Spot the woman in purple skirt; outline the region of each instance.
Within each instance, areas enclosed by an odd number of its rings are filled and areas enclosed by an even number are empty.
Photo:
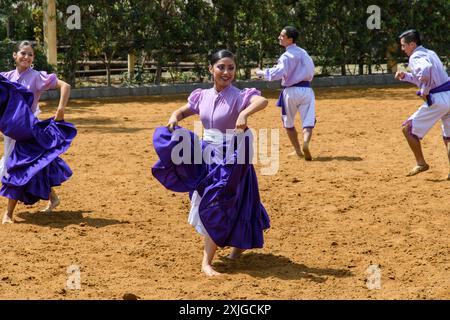
[[[32,64],[34,60],[34,50],[30,42],[24,41],[18,45],[17,49],[13,54],[16,64],[16,69],[0,73],[2,77],[2,96],[4,112],[1,120],[3,124],[2,131],[4,135],[4,153],[0,163],[0,174],[3,186],[0,190],[0,195],[9,198],[7,210],[2,220],[3,224],[13,222],[13,212],[18,200],[30,205],[41,199],[49,200],[48,205],[42,212],[50,212],[61,202],[52,187],[57,186],[71,175],[70,168],[57,156],[61,145],[65,151],[76,134],[76,128],[72,125],[64,122],[64,111],[70,95],[70,85],[58,79],[56,75],[32,69]],[[42,92],[51,89],[59,89],[61,93],[60,101],[54,119],[39,122],[36,117],[40,112],[38,105],[39,99]],[[17,136],[21,141],[12,136],[17,134],[20,126],[24,126],[25,134],[33,134],[35,142],[46,149],[41,149],[30,140],[26,148],[21,133]],[[55,176],[62,169],[65,179]],[[51,178],[42,172],[49,169]],[[58,171],[54,165],[57,161],[60,166]],[[14,107],[18,109],[14,112],[9,114],[7,110],[14,111]],[[13,87],[9,81],[19,84]],[[17,125],[17,129],[11,130],[13,125]],[[49,194],[45,191],[50,185]]]
[[[218,247],[233,247],[229,258],[235,259],[246,249],[263,247],[263,230],[270,228],[269,217],[260,200],[255,170],[251,162],[252,147],[251,132],[247,127],[247,120],[250,115],[265,108],[268,101],[260,96],[260,92],[254,88],[241,90],[232,85],[236,70],[234,55],[226,50],[220,50],[211,56],[209,69],[214,81],[214,87],[209,89],[196,89],[190,95],[186,105],[173,112],[166,127],[160,127],[155,130],[153,141],[159,160],[152,168],[152,173],[167,189],[179,192],[189,192],[191,200],[191,209],[188,220],[205,239],[204,252],[202,263],[202,271],[209,276],[220,275],[212,266],[212,260]],[[204,128],[204,132],[202,141],[192,132],[178,126],[178,122],[194,114],[199,114]],[[186,147],[177,155],[180,145]],[[180,136],[184,140],[179,143]]]

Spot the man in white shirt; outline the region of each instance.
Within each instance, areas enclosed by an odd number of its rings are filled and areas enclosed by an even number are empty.
[[[446,71],[441,61],[434,51],[426,49],[422,46],[419,32],[413,29],[404,32],[399,36],[402,50],[409,56],[409,65],[411,73],[400,71],[396,73],[395,78],[402,81],[407,81],[416,85],[420,88],[417,95],[422,97],[425,102],[420,108],[403,123],[403,132],[416,159],[416,165],[407,175],[412,176],[430,169],[424,158],[420,141],[439,119],[442,121],[442,133],[449,160],[449,169],[450,167],[450,80]],[[447,179],[450,180],[450,172]]]
[[[316,122],[315,113],[315,99],[314,92],[311,87],[311,82],[314,76],[314,64],[311,58],[305,50],[299,47],[295,43],[299,34],[295,27],[290,26],[286,26],[281,32],[278,38],[280,45],[287,49],[280,57],[277,64],[274,67],[255,71],[258,76],[263,77],[267,80],[280,80],[283,87],[277,106],[281,107],[283,125],[295,150],[291,155],[304,156],[309,162],[312,158],[309,148],[312,132]],[[300,113],[303,129],[303,148],[301,148],[297,135],[294,122],[297,112]]]

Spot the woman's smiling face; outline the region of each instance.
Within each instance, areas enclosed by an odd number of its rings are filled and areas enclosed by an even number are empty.
[[[31,46],[22,46],[18,52],[13,52],[13,57],[19,70],[23,71],[25,70],[31,66],[34,60],[34,51]]]
[[[213,77],[215,85],[217,91],[220,91],[230,85],[234,79],[236,70],[236,66],[234,60],[230,58],[226,57],[217,61],[213,66],[209,66],[209,70]]]

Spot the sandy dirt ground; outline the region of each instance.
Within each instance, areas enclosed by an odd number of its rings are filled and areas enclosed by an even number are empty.
[[[156,160],[151,138],[155,128],[166,123],[172,111],[185,103],[187,96],[127,98],[70,101],[66,119],[78,127],[78,135],[69,151],[63,157],[74,171],[73,177],[57,190],[62,201],[56,212],[49,214],[38,213],[45,201],[32,206],[17,205],[14,225],[0,226],[0,299],[121,299],[125,293],[132,293],[142,299],[450,299],[450,181],[446,181],[449,168],[439,124],[423,139],[424,153],[432,169],[414,177],[405,177],[415,162],[401,131],[401,124],[420,104],[413,87],[372,88],[316,89],[318,119],[311,146],[313,162],[289,158],[290,144],[281,127],[279,109],[275,107],[277,91],[262,92],[271,101],[265,110],[251,117],[248,124],[255,129],[280,130],[280,155],[278,172],[274,175],[261,175],[262,163],[256,163],[262,201],[271,217],[271,227],[265,234],[265,248],[246,252],[238,261],[227,261],[228,248],[219,250],[213,266],[224,275],[209,279],[199,272],[204,241],[187,222],[190,203],[187,195],[166,190],[151,176],[151,167]],[[80,267],[81,290],[67,288],[68,268],[71,264]],[[367,269],[376,264],[381,271],[381,288],[369,290],[366,281],[370,276]],[[56,108],[56,102],[41,103],[42,118],[51,116]],[[191,129],[197,117],[191,117],[180,124]],[[1,199],[1,206],[6,207],[6,199]]]

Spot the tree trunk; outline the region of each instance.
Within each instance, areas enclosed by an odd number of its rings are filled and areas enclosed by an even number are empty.
[[[363,75],[364,73],[364,64],[363,63],[359,63],[359,75]]]
[[[11,20],[8,16],[6,19],[6,37],[9,39],[11,39]]]
[[[111,85],[111,63],[109,60],[106,64],[107,78],[107,86],[110,87]]]
[[[224,26],[227,33],[227,48],[232,52],[236,52],[235,29],[236,28],[235,24],[236,4],[235,5],[233,1],[227,1],[223,9],[225,14],[223,16],[224,22]]]
[[[341,64],[341,75],[345,76],[347,74],[346,70],[346,66],[345,63],[343,64]]]
[[[76,60],[75,63],[71,63],[70,65],[70,69],[68,73],[68,78],[67,80],[69,84],[70,84],[72,88],[75,88],[76,86],[76,68],[77,70]]]
[[[396,52],[397,48],[396,44],[392,44],[388,46],[386,54],[387,64],[387,72],[390,73],[395,73],[397,70],[397,62],[394,56]]]
[[[155,83],[156,85],[160,85],[161,81],[162,73],[162,68],[159,62],[158,62],[155,78]]]
[[[250,67],[246,67],[244,70],[245,76],[245,80],[247,80],[251,79],[251,69]]]
[[[258,54],[258,67],[261,69],[263,69],[263,48],[262,41],[258,41],[258,45],[259,49]],[[263,34],[262,30],[261,29],[261,34]]]

